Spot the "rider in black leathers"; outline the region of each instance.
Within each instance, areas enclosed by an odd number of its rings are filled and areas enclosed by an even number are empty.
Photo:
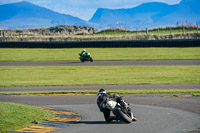
[[[113,95],[109,93],[105,93],[107,92],[103,89],[100,89],[98,94],[97,97],[97,104],[101,112],[103,112],[105,120],[107,121],[105,122],[109,122],[113,120],[117,120],[116,116],[110,116],[110,112],[111,112],[109,109],[105,108],[105,103],[107,98],[116,98],[116,102],[119,103],[123,102],[122,101],[122,98],[118,96],[120,95]]]

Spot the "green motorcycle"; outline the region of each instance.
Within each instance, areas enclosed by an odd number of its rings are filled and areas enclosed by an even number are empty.
[[[80,52],[79,55],[80,57],[79,58],[81,62],[88,61],[93,62],[93,60],[90,53],[84,53],[83,56]]]

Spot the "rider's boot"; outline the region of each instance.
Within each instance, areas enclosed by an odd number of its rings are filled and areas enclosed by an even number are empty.
[[[134,116],[133,115],[132,121],[137,121],[137,118]]]
[[[137,119],[133,114],[131,111],[131,115],[132,121],[137,121]]]

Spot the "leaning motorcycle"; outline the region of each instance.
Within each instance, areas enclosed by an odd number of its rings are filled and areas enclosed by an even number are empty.
[[[83,56],[80,52],[79,55],[80,57],[79,58],[81,62],[88,61],[93,62],[93,60],[90,53],[85,53]]]
[[[124,100],[120,103],[117,103],[116,100],[112,99],[107,99],[105,106],[108,109],[113,112],[113,113],[117,118],[119,120],[125,123],[132,123],[130,122],[135,121],[137,120],[131,111],[130,106],[129,108],[129,104],[127,104]]]

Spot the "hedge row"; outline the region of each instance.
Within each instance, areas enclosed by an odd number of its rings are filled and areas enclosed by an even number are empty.
[[[74,41],[68,42],[70,41],[64,42],[22,42],[0,42],[0,48],[81,48],[85,47],[92,48],[100,48],[119,47],[199,47],[200,45],[200,39],[183,39],[179,40],[138,40],[120,41]]]

